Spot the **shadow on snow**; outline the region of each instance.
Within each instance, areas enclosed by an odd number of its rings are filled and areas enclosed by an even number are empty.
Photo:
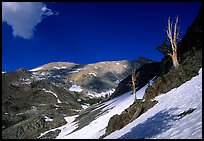
[[[174,121],[178,119],[178,117],[177,115],[173,115],[169,112],[175,110],[176,110],[176,108],[172,108],[167,111],[165,110],[159,112],[142,123],[139,124],[131,129],[132,130],[119,138],[122,139],[128,139],[141,138],[139,139],[149,138],[153,137],[165,131],[166,131],[171,128],[172,124],[172,121]]]

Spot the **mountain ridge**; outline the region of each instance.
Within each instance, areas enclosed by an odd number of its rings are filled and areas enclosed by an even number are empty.
[[[145,57],[141,56],[139,57],[137,58],[139,59],[129,60],[113,60],[109,61],[103,60],[105,61],[100,61],[93,63],[84,64],[80,64],[73,62],[60,61],[54,62],[44,63],[46,64],[41,65],[31,69],[28,70],[31,71],[35,71],[35,69],[42,67],[46,67],[44,68],[51,67],[55,67],[53,66],[60,67],[66,66],[77,65],[83,65],[81,66],[86,65],[94,65],[104,63],[112,63],[123,62],[130,61],[128,62],[133,62],[137,60],[151,62],[156,62],[155,60],[149,59]]]

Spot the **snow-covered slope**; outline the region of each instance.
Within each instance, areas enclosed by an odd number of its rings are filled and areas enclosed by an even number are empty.
[[[78,139],[93,138],[97,139],[98,138],[105,133],[105,129],[108,124],[109,119],[114,115],[116,114],[120,114],[121,112],[127,108],[132,104],[134,99],[132,94],[130,92],[127,93],[117,98],[111,100],[102,104],[99,105],[97,109],[93,109],[95,110],[99,109],[103,107],[102,111],[106,111],[102,115],[98,117],[94,120],[88,125],[74,132],[71,132],[78,127],[77,122],[74,122],[74,119],[70,120],[68,120],[72,118],[70,117],[65,117],[65,119],[67,122],[67,124],[57,128],[49,130],[44,133],[41,134],[41,136],[51,131],[56,131],[54,130],[60,129],[61,130],[60,134],[55,138],[58,139]],[[73,117],[75,118],[79,115],[77,115]]]
[[[112,139],[119,138],[125,139],[136,138],[170,138],[174,139],[187,138],[202,138],[202,68],[201,68],[198,75],[194,77],[190,80],[183,84],[179,87],[172,90],[165,94],[160,95],[155,98],[158,102],[155,106],[127,125],[121,129],[116,131],[109,135],[104,138],[108,139]],[[112,116],[116,114],[120,114],[133,103],[134,96],[129,92],[104,103],[100,104],[95,110],[102,108],[102,114],[100,114],[89,124],[77,130],[78,122],[74,119],[80,115],[72,117],[65,117],[67,124],[57,128],[50,131],[55,131],[57,129],[62,130],[56,138],[57,139],[80,139],[97,139],[104,134],[109,120]],[[137,92],[142,98],[145,91],[146,85]],[[49,131],[45,132],[48,133]]]
[[[101,112],[96,119],[91,122],[91,123],[84,127],[79,130],[74,131],[76,132],[71,132],[78,127],[77,122],[72,119],[71,121],[67,120],[67,119],[71,119],[69,117],[65,117],[65,119],[67,122],[67,124],[62,126],[55,129],[51,129],[50,131],[55,131],[55,130],[59,129],[61,130],[60,134],[55,138],[60,139],[84,139],[88,139],[92,138],[96,139],[103,135],[108,124],[109,120],[112,116],[116,114],[120,114],[127,108],[132,104],[133,104],[134,98],[131,91],[129,92],[124,94],[119,97],[117,97],[104,103],[99,104],[95,110],[94,108],[94,111],[102,108]],[[143,97],[145,92],[144,90],[147,86],[142,87],[137,93],[141,97]],[[46,131],[47,134],[49,131]],[[77,117],[78,115],[74,116]],[[44,135],[45,133],[41,134]]]
[[[156,138],[160,139],[164,138],[177,139],[202,139],[202,69],[199,70],[199,75],[194,77],[189,81],[183,84],[179,87],[172,90],[165,94],[160,95],[155,98],[158,102],[154,107],[150,109],[132,122],[127,125],[123,128],[119,130],[114,132],[105,138],[107,139],[118,138],[124,139],[137,138]],[[191,109],[195,109],[194,111]]]

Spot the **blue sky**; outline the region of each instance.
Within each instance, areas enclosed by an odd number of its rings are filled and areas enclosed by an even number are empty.
[[[169,16],[174,20],[177,15],[179,15],[179,23],[181,27],[181,38],[186,32],[187,28],[191,25],[199,11],[202,3],[198,2],[135,2],[78,2],[74,3],[68,2],[52,2],[34,6],[29,9],[29,6],[23,10],[34,10],[31,12],[25,12],[20,10],[12,14],[12,10],[19,7],[11,5],[3,5],[2,18],[2,71],[15,71],[20,68],[31,69],[50,62],[57,62],[61,61],[66,62],[72,62],[80,64],[84,64],[93,63],[101,61],[130,60],[136,59],[141,56],[158,61],[162,59],[163,55],[158,52],[155,47],[161,44],[166,35],[165,28],[166,30],[167,20]],[[40,8],[44,7],[44,13],[37,13],[36,7]],[[37,19],[33,19],[36,15]],[[32,13],[34,15],[28,15]]]

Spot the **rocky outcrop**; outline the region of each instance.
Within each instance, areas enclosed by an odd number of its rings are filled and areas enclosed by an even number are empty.
[[[44,118],[40,116],[36,116],[20,122],[11,127],[8,128],[2,131],[2,138],[5,139],[29,139],[36,138],[41,135],[39,134],[51,128],[53,128],[57,127],[66,123],[63,119],[55,119],[54,121],[50,121],[50,122],[45,121],[45,118]]]
[[[186,62],[194,56],[198,56],[196,55],[200,53],[198,52],[202,52],[203,32],[203,20],[202,22],[203,16],[203,6],[202,6],[199,12],[194,21],[188,28],[186,33],[178,44],[178,59],[180,64],[185,64],[185,62]],[[162,60],[161,62],[160,75],[167,74],[172,67],[172,60],[169,56],[165,56]],[[196,58],[199,59],[202,63],[202,57],[200,58]]]
[[[203,6],[202,6],[199,12],[191,26],[187,29],[187,32],[182,39],[179,47],[180,61],[180,62],[184,62],[188,57],[193,56],[194,56],[196,51],[201,49],[202,51],[203,37]]]
[[[161,66],[159,74],[159,76],[156,81],[152,84],[152,86],[147,89],[145,97],[146,99],[150,99],[162,93],[165,93],[172,89],[177,87],[189,80],[194,76],[198,74],[197,73],[202,66],[202,39],[203,41],[202,34],[203,27],[202,20],[202,16],[203,6],[195,20],[192,24],[188,29],[186,34],[182,39],[180,44],[179,45],[179,60],[180,64],[179,69],[172,68],[172,64],[168,57],[163,58],[161,62]]]
[[[158,102],[156,101],[149,101],[151,100],[147,101],[137,100],[136,102],[132,104],[129,108],[125,109],[120,115],[117,115],[117,114],[110,118],[108,125],[106,129],[106,131],[104,135],[99,138],[102,138],[108,135],[113,132],[122,128],[126,125],[131,122],[152,107]]]

